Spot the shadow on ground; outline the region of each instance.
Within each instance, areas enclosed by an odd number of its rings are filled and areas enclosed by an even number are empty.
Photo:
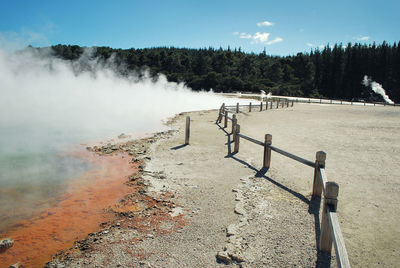
[[[232,133],[228,133],[225,128],[220,125],[217,120],[216,124],[225,134],[227,137],[227,143],[224,144],[227,145],[228,154],[224,158],[229,158],[234,160],[247,167],[255,172],[255,177],[263,178],[274,185],[289,193],[295,197],[299,199],[305,203],[309,206],[308,213],[314,216],[316,244],[317,250],[317,256],[316,267],[330,267],[332,257],[330,253],[322,252],[319,247],[320,233],[321,233],[320,226],[320,219],[319,214],[321,201],[321,197],[315,197],[313,196],[310,200],[302,194],[295,191],[291,189],[271,178],[266,175],[268,168],[264,168],[258,169],[247,162],[237,157],[237,153],[233,153],[231,148],[231,144],[235,142],[231,138]]]

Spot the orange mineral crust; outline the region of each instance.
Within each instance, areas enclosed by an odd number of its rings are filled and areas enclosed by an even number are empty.
[[[0,254],[0,268],[20,262],[26,267],[42,267],[50,260],[52,255],[61,250],[72,246],[75,241],[82,239],[99,228],[100,223],[110,220],[114,217],[108,208],[133,190],[124,183],[129,176],[137,172],[137,165],[131,163],[128,155],[120,152],[105,156],[86,151],[82,151],[78,156],[87,159],[94,168],[78,178],[72,179],[66,183],[66,188],[59,203],[53,207],[42,212],[31,219],[18,223],[15,228],[4,234],[1,238],[11,237],[14,241],[14,245]]]

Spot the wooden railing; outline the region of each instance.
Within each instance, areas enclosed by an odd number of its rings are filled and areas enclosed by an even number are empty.
[[[226,106],[223,104],[219,110],[217,122],[221,123],[223,117],[224,119],[224,128],[228,128],[228,120],[232,120],[232,131],[234,146],[234,153],[238,153],[240,146],[240,138],[261,146],[263,146],[263,168],[269,168],[271,161],[271,152],[273,151],[310,167],[314,168],[314,177],[312,193],[313,197],[319,197],[323,194],[324,199],[321,223],[320,227],[321,231],[319,245],[321,251],[331,253],[333,243],[337,257],[337,263],[338,267],[350,267],[350,264],[343,237],[339,224],[338,218],[336,213],[338,200],[339,186],[336,182],[328,182],[325,171],[325,167],[326,153],[322,151],[318,151],[314,162],[290,153],[272,145],[272,134],[266,134],[264,141],[257,140],[241,133],[240,126],[237,121],[236,114],[229,116],[230,111],[226,108],[235,106]],[[238,103],[236,107],[236,112],[240,112]],[[251,102],[248,107],[250,113],[252,107]],[[280,106],[279,101],[277,101],[276,108]],[[288,100],[284,105],[289,106]],[[266,107],[269,106],[267,101]],[[240,105],[243,107],[248,105]],[[293,100],[291,104],[293,107]],[[270,105],[272,108],[272,101]],[[263,106],[261,102],[260,106]]]
[[[325,104],[330,104],[351,105],[355,105],[374,106],[378,105],[383,106],[400,106],[400,104],[396,104],[396,103],[391,104],[384,102],[368,102],[364,100],[354,100],[332,99],[328,99],[322,98],[318,99],[312,98],[299,98],[290,97],[286,98],[280,98],[283,99],[287,99],[291,101],[293,101],[297,103],[304,103]]]

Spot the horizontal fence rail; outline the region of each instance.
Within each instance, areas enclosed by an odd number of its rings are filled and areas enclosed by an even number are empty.
[[[274,146],[269,146],[271,149],[272,150],[280,154],[292,159],[309,166],[311,167],[315,167],[315,163],[311,161],[307,160],[303,158],[290,153],[280,149]]]
[[[252,138],[239,133],[237,133],[237,137],[238,136],[251,142],[262,146],[265,146],[265,143],[262,142]]]
[[[239,107],[248,107],[248,111],[251,112],[251,108],[256,106],[249,103],[249,105],[244,105],[228,106],[222,105],[219,111],[217,122],[221,123],[223,117],[224,119],[224,128],[227,128],[228,120],[232,121],[232,131],[234,146],[234,153],[238,153],[240,145],[240,138],[244,139],[253,143],[264,147],[263,158],[263,168],[269,168],[271,161],[271,151],[273,151],[308,166],[314,168],[314,180],[313,184],[312,195],[316,197],[324,196],[323,210],[322,208],[321,231],[319,245],[320,250],[326,252],[331,253],[332,245],[334,245],[337,258],[337,263],[338,267],[350,267],[350,264],[345,246],[343,237],[336,212],[338,200],[339,186],[337,183],[328,181],[325,170],[326,153],[321,151],[316,152],[316,161],[314,162],[278,148],[272,145],[272,135],[266,133],[264,142],[258,140],[245,135],[241,133],[236,114],[240,112]],[[287,106],[289,108],[289,101],[280,99],[276,101],[276,108]],[[270,109],[273,109],[273,102],[266,102],[265,106],[267,111],[270,103]],[[236,107],[236,110],[228,110],[227,107]],[[259,103],[260,111],[262,111],[263,104]],[[233,113],[232,118],[227,114]]]

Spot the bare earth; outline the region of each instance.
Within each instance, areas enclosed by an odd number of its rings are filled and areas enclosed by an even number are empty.
[[[319,231],[320,208],[317,202],[311,200],[313,169],[272,152],[271,168],[266,172],[261,172],[263,152],[262,147],[241,139],[239,153],[231,154],[233,147],[230,125],[225,130],[216,124],[217,111],[204,111],[180,115],[170,125],[179,131],[161,137],[151,144],[147,153],[148,159],[142,173],[148,187],[147,192],[158,202],[168,202],[169,216],[173,220],[160,222],[166,232],[160,232],[150,228],[137,240],[138,229],[132,229],[125,223],[140,218],[136,216],[127,218],[92,236],[103,238],[88,241],[89,245],[85,249],[78,242],[75,248],[55,258],[48,267],[78,266],[91,267],[111,266],[160,267],[270,267],[308,267],[336,265],[335,258],[319,252],[317,246]],[[326,168],[328,180],[337,182],[340,186],[338,210],[338,216],[352,267],[396,267],[400,261],[400,213],[399,176],[397,172],[400,161],[400,109],[395,107],[377,107],[297,104],[292,108],[238,114],[242,134],[263,141],[265,134],[272,134],[272,145],[314,162],[316,152],[321,150],[327,153]],[[190,145],[182,146],[184,139],[184,124],[186,115],[191,115],[191,134]],[[96,244],[101,244],[108,249],[96,254]]]

